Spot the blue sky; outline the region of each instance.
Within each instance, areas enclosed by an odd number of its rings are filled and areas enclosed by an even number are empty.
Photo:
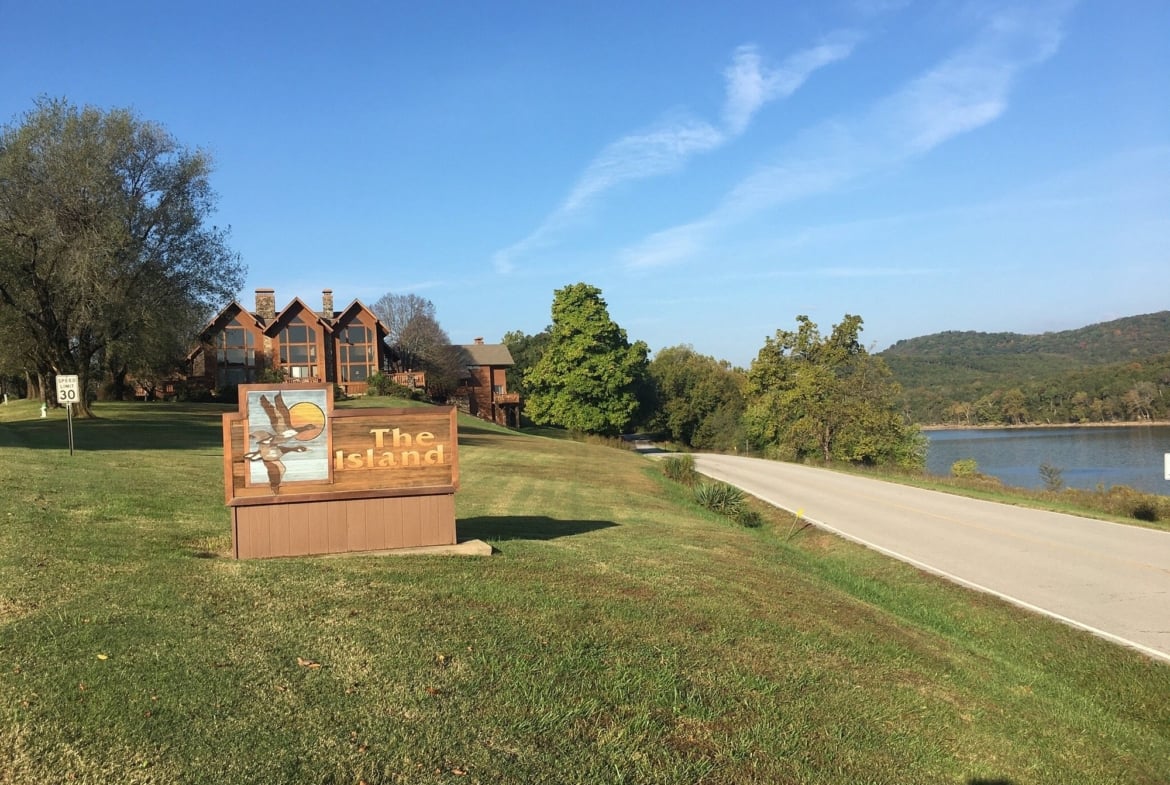
[[[14,122],[40,94],[102,107],[128,107],[214,157],[219,213],[249,271],[240,300],[249,305],[254,287],[275,287],[279,307],[296,295],[315,306],[327,287],[340,303],[411,292],[430,299],[453,342],[498,341],[508,329],[534,333],[547,326],[554,289],[583,280],[601,288],[615,321],[654,350],[681,344],[746,367],[769,335],[806,313],[827,332],[847,312],[865,318],[864,341],[879,350],[900,339],[946,330],[1042,332],[1170,308],[1170,2],[914,2],[849,0],[803,3],[218,2],[0,2],[0,120]]]

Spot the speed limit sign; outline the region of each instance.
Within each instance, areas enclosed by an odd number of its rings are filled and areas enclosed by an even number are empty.
[[[77,375],[58,375],[56,378],[57,398],[59,403],[66,404],[76,403],[79,399],[79,380]]]

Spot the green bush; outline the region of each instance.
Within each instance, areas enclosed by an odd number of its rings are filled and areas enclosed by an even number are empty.
[[[1155,503],[1149,500],[1142,500],[1135,505],[1131,513],[1132,517],[1137,520],[1154,523],[1160,521],[1160,515],[1158,507]]]
[[[416,400],[420,397],[417,391],[407,386],[391,383],[387,386],[385,394],[391,397],[409,400]]]
[[[979,476],[979,471],[977,462],[973,459],[963,459],[954,462],[950,469],[951,476],[957,478],[970,478]]]
[[[367,395],[379,396],[383,396],[387,395],[390,387],[393,383],[390,377],[380,372],[368,375],[367,382]]]
[[[744,507],[736,517],[737,522],[747,528],[757,528],[763,525],[763,516],[756,510]]]
[[[287,381],[287,377],[282,369],[270,367],[265,367],[258,372],[256,382],[268,384],[279,384]]]
[[[745,502],[744,493],[736,487],[720,481],[702,483],[695,486],[693,491],[696,502],[707,509],[738,520],[744,509]]]
[[[672,480],[692,487],[697,479],[694,457],[689,454],[681,454],[662,459],[661,463],[665,475]]]

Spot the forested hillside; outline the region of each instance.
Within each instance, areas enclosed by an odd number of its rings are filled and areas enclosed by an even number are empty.
[[[1038,335],[952,331],[901,341],[880,354],[903,387],[911,419],[924,424],[942,423],[972,425],[1170,420],[1170,310],[1087,326],[1079,329]]]

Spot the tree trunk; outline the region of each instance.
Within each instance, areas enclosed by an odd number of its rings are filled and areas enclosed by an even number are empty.
[[[128,367],[125,363],[121,363],[119,367],[111,369],[108,396],[110,400],[121,401],[128,399],[129,386],[127,382],[128,371]]]
[[[25,371],[26,391],[26,399],[31,400],[44,400],[42,395],[43,387],[43,380],[39,372],[35,374]]]

